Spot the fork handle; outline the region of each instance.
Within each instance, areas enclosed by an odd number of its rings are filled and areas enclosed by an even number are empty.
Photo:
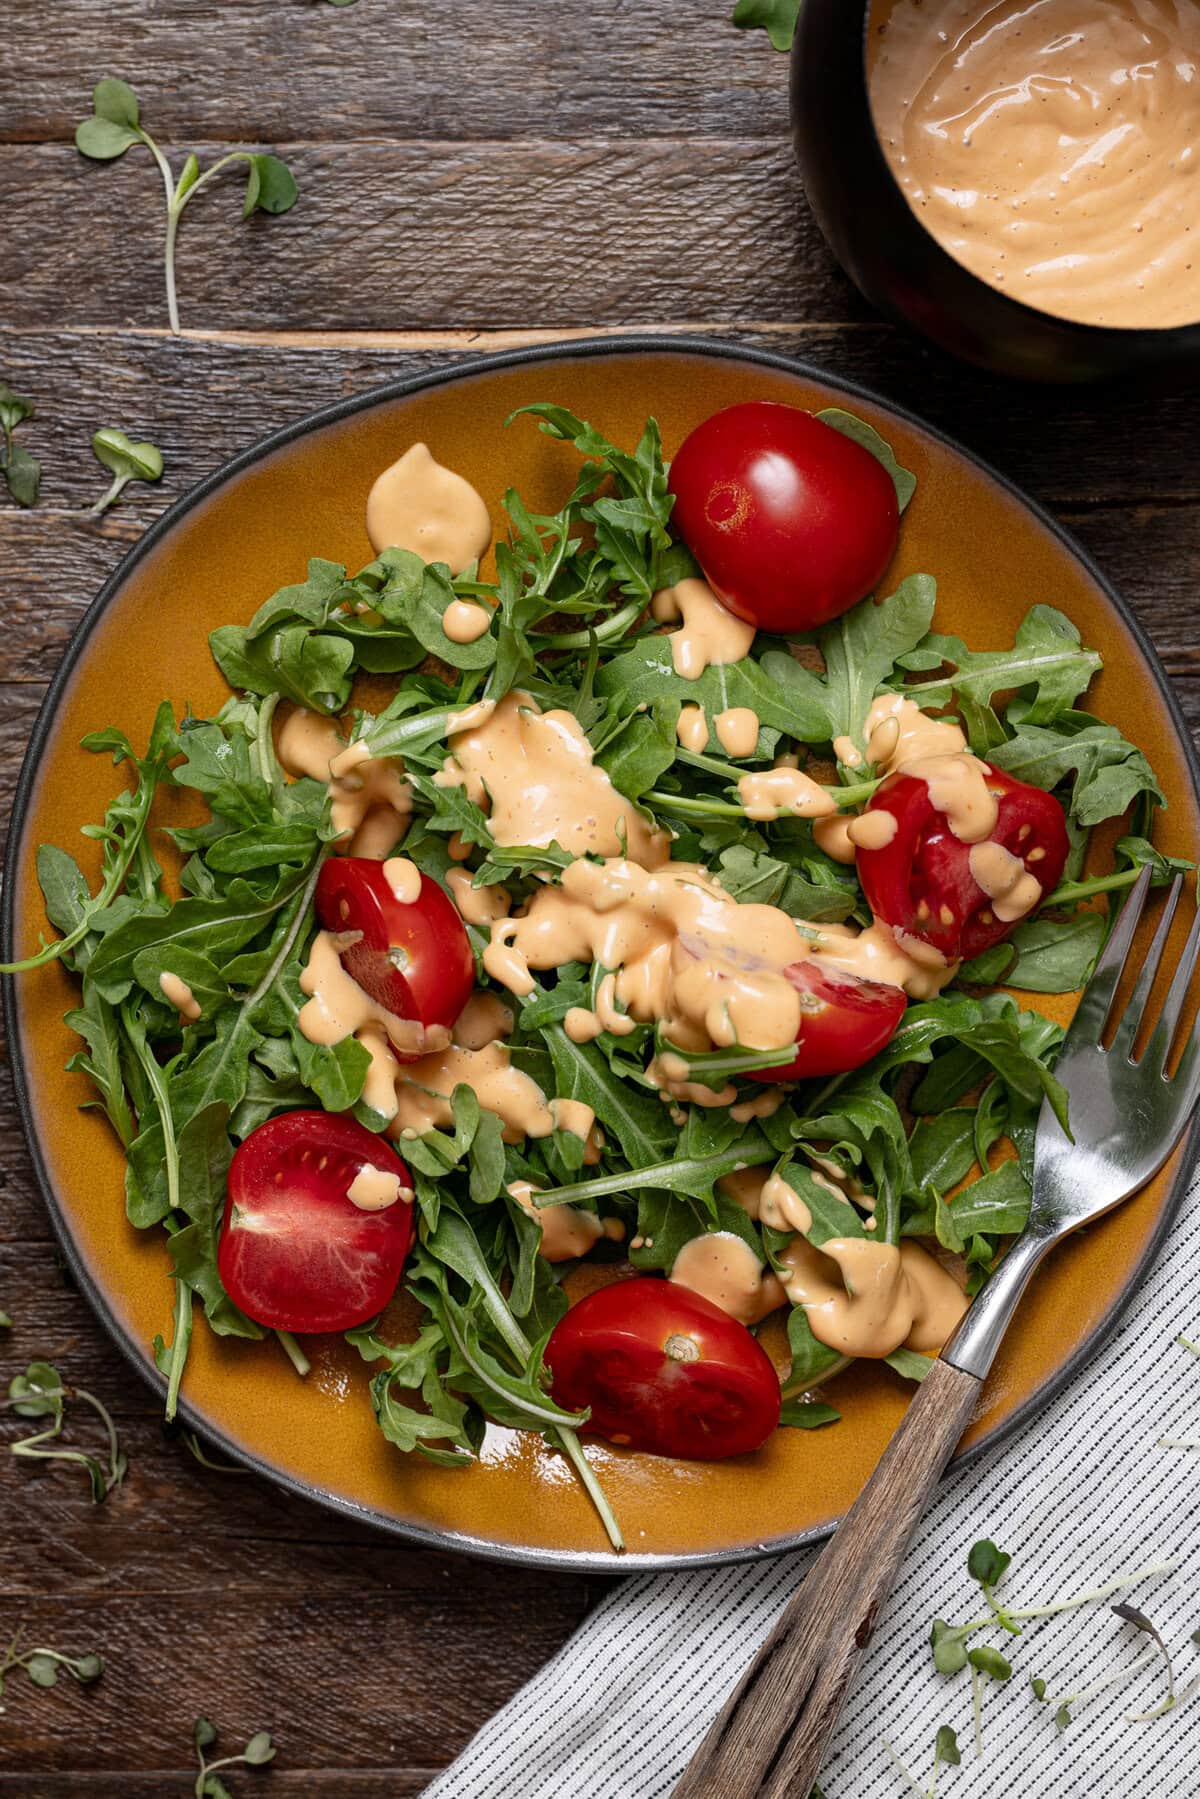
[[[818,1776],[824,1751],[907,1547],[936,1484],[973,1413],[982,1383],[975,1375],[941,1360],[934,1363],[860,1496],[786,1608],[673,1791],[675,1799],[806,1799]]]

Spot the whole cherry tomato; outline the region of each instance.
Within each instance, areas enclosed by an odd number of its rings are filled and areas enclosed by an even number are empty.
[[[797,633],[820,626],[872,592],[892,558],[898,537],[899,515],[894,483],[884,466],[861,445],[802,409],[774,402],[752,401],[731,406],[701,423],[684,442],[670,466],[669,481],[675,501],[671,522],[698,560],[711,587],[729,611],[765,630]]]
[[[387,879],[386,864],[369,858],[331,857],[322,868],[314,899],[319,922],[330,932],[360,933],[359,940],[339,952],[344,969],[373,1000],[398,1016],[430,1025],[452,1026],[470,996],[474,983],[474,964],[466,929],[452,901],[430,877],[421,874],[418,896],[410,902],[399,898]]]
[[[691,1459],[719,1459],[760,1448],[778,1424],[781,1410],[780,1386],[772,1364],[755,1338],[742,1324],[687,1287],[654,1277],[613,1283],[590,1294],[570,1309],[553,1330],[546,1351],[555,1401],[573,1411],[590,1410],[586,1429],[615,1443],[656,1454]]]
[[[797,1057],[789,1064],[749,1072],[749,1078],[768,1083],[844,1073],[863,1065],[889,1042],[904,1015],[907,1001],[903,989],[824,966],[812,958],[790,965],[784,972],[802,996],[802,1020],[797,1036]]]
[[[876,917],[937,949],[946,959],[971,958],[1004,939],[1039,897],[1030,884],[1031,902],[1020,912],[1004,918],[1005,901],[985,889],[972,871],[972,851],[979,847],[956,837],[945,814],[934,805],[927,781],[916,774],[897,771],[885,780],[870,799],[867,812],[889,812],[896,820],[896,832],[883,848],[857,850],[857,868],[867,901]],[[1007,865],[1013,874],[1032,876],[1043,894],[1060,882],[1070,846],[1062,807],[1053,796],[985,763],[986,783],[997,803],[997,819],[985,843],[998,846],[1016,861]]]
[[[412,1226],[411,1180],[406,1167],[389,1143],[347,1115],[305,1110],[273,1116],[249,1134],[233,1156],[218,1252],[218,1273],[228,1296],[251,1318],[269,1328],[307,1333],[346,1330],[376,1315],[393,1296],[410,1242]]]

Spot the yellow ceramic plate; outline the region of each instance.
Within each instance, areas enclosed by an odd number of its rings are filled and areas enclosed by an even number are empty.
[[[364,506],[374,475],[417,438],[486,496],[502,533],[501,493],[514,484],[534,511],[553,512],[567,493],[576,454],[523,422],[506,432],[503,420],[524,402],[563,402],[619,442],[634,442],[649,412],[658,417],[668,455],[702,418],[751,396],[815,407],[846,404],[875,424],[919,478],[891,578],[926,569],[939,579],[938,627],[980,648],[1007,645],[1031,602],[1047,601],[1067,612],[1105,661],[1091,704],[1121,724],[1148,755],[1171,801],[1159,833],[1163,849],[1194,856],[1200,839],[1198,771],[1182,719],[1151,649],[1123,603],[1051,521],[964,451],[878,399],[777,357],[692,341],[620,340],[529,351],[377,390],[315,416],[251,449],[171,508],[132,551],[86,616],[54,681],[35,731],[14,810],[11,867],[5,888],[4,957],[34,951],[45,922],[33,864],[39,842],[69,845],[94,879],[97,846],[77,834],[124,782],[108,760],[77,748],[86,731],[114,722],[142,745],[161,697],[209,716],[227,695],[206,645],[212,626],[245,620],[276,587],[299,578],[313,553],[358,567],[371,558]],[[419,1542],[562,1567],[614,1567],[599,1525],[568,1467],[531,1435],[491,1429],[478,1466],[450,1472],[392,1450],[374,1425],[363,1364],[338,1338],[313,1340],[314,1373],[301,1383],[275,1345],[216,1339],[198,1324],[186,1374],[182,1417],[215,1444],[278,1483]],[[590,1448],[630,1544],[625,1566],[660,1566],[762,1555],[824,1535],[856,1495],[902,1414],[909,1389],[885,1366],[859,1363],[830,1385],[844,1422],[820,1432],[782,1431],[757,1455],[723,1463],[678,1463],[598,1446]],[[149,1345],[168,1326],[172,1299],[165,1234],[135,1232],[123,1217],[123,1156],[99,1115],[77,1110],[88,1084],[62,1067],[75,1045],[60,1016],[76,1000],[73,980],[55,964],[10,984],[8,1004],[18,1095],[35,1167],[72,1268],[106,1326],[144,1377],[161,1387]],[[1058,1249],[1024,1301],[964,1447],[975,1454],[1033,1415],[1114,1323],[1166,1232],[1191,1156],[1185,1147],[1137,1199]]]

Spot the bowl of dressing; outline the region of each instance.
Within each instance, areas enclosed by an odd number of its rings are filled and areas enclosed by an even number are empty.
[[[958,355],[1000,373],[1050,381],[1089,381],[1138,370],[1200,367],[1200,0],[803,0],[792,60],[792,105],[795,139],[810,203],[830,247],[867,299]]]

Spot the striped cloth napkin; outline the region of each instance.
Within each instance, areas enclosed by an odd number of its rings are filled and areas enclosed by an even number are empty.
[[[1200,1681],[1200,1649],[1190,1638],[1200,1627],[1200,1451],[1157,1446],[1161,1437],[1200,1440],[1200,1361],[1173,1341],[1179,1333],[1200,1337],[1200,1182],[1186,1199],[1163,1253],[1111,1339],[1044,1413],[1007,1445],[946,1480],[918,1534],[831,1745],[820,1783],[828,1799],[901,1799],[915,1790],[895,1756],[928,1792],[935,1733],[943,1723],[956,1729],[963,1762],[939,1772],[937,1799],[1200,1799],[1200,1704],[1187,1690]],[[558,1654],[488,1723],[426,1793],[426,1799],[652,1799],[669,1794],[700,1739],[816,1553],[803,1551],[760,1563],[627,1579],[613,1591]],[[1028,1625],[1022,1638],[979,1633],[1013,1661],[1007,1684],[986,1683],[982,1715],[983,1758],[975,1758],[969,1676],[942,1677],[933,1668],[927,1641],[934,1616],[961,1623],[980,1614],[980,1593],[965,1569],[968,1548],[987,1535],[1014,1558],[1002,1592],[1014,1606],[1042,1606],[1161,1560],[1177,1564],[1174,1572],[1147,1579],[1126,1595],[1152,1618],[1171,1650],[1183,1701],[1165,1717],[1137,1724],[1126,1720],[1166,1696],[1165,1668],[1149,1661],[1150,1639],[1113,1616],[1109,1600]],[[1051,1707],[1036,1702],[1029,1679],[1043,1677],[1052,1696],[1077,1692],[1144,1658],[1149,1665],[1134,1679],[1078,1704],[1065,1732],[1056,1731]]]

